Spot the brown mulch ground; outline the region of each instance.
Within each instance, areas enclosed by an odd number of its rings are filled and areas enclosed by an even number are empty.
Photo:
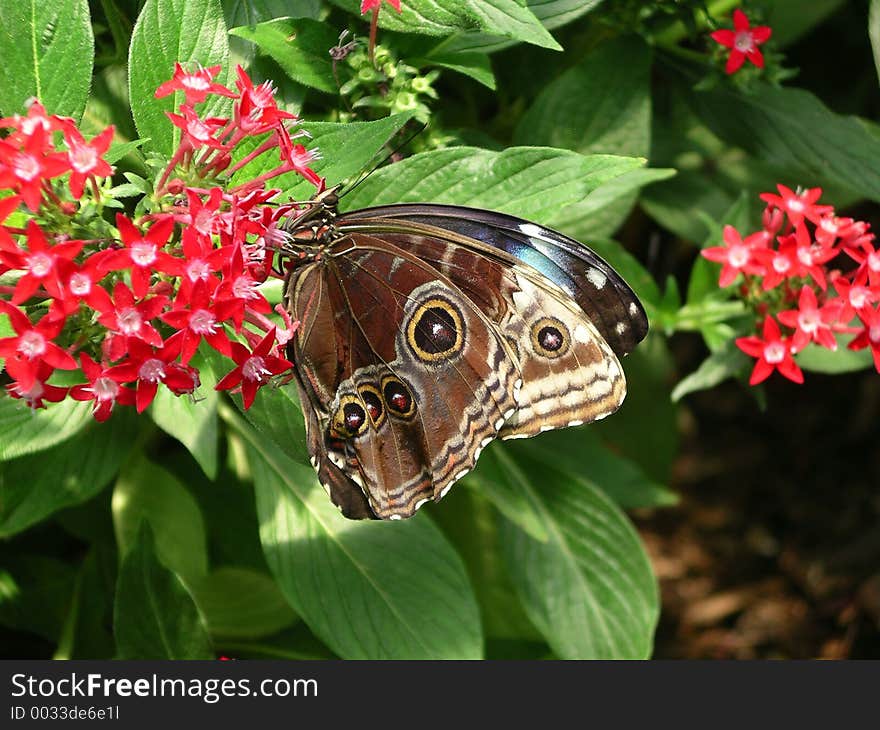
[[[808,375],[805,387],[774,379],[768,389],[768,410],[762,413],[745,389],[733,382],[689,397],[682,411],[684,439],[672,482],[682,501],[679,506],[635,517],[651,556],[661,585],[662,610],[655,651],[656,658],[880,658],[880,377],[873,372],[840,376]]]

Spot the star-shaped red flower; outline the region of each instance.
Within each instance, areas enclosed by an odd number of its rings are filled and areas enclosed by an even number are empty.
[[[802,371],[794,361],[791,350],[789,338],[783,338],[778,325],[772,317],[767,316],[764,321],[762,337],[754,336],[738,338],[736,342],[737,347],[751,357],[758,358],[749,381],[751,385],[755,385],[765,380],[772,374],[774,370],[778,370],[783,376],[797,383],[803,383],[804,379]]]
[[[742,66],[746,58],[758,68],[764,68],[764,58],[758,47],[770,38],[772,31],[768,26],[759,26],[752,28],[747,16],[741,10],[736,9],[733,14],[734,29],[721,29],[712,33],[711,38],[721,45],[731,50],[727,61],[725,70],[727,74],[733,74]]]

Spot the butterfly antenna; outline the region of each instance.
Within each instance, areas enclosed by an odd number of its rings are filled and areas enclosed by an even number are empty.
[[[389,152],[385,153],[380,159],[378,156],[383,154],[385,148],[379,150],[375,156],[371,158],[371,162],[378,159],[370,168],[361,173],[357,179],[349,185],[343,187],[338,194],[340,198],[352,192],[372,174],[387,162],[392,159],[408,144],[428,128],[428,123],[423,123],[414,132]]]

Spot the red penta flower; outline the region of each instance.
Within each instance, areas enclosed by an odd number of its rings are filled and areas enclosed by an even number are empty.
[[[827,284],[823,265],[836,256],[838,252],[832,248],[826,248],[812,241],[805,223],[801,220],[795,225],[795,233],[789,236],[780,238],[780,250],[789,246],[793,241],[796,261],[795,267],[791,275],[801,277],[811,277],[823,291],[827,288]]]
[[[146,234],[142,234],[126,216],[117,213],[117,224],[124,247],[104,256],[99,267],[102,273],[117,270],[130,269],[132,287],[136,297],[143,298],[146,294],[150,284],[150,279],[153,272],[175,273],[180,262],[161,250],[168,241],[174,229],[174,218],[167,216],[154,223]]]
[[[179,356],[183,335],[178,332],[170,337],[162,348],[156,349],[139,340],[130,340],[128,350],[129,357],[122,363],[107,369],[107,375],[114,378],[120,378],[124,382],[136,382],[136,397],[135,402],[138,414],[143,412],[154,399],[160,383],[164,383],[167,387],[180,392],[191,392],[193,385],[192,376],[173,362]]]
[[[806,218],[818,225],[823,216],[833,212],[833,206],[825,205],[815,205],[822,193],[822,188],[813,188],[797,194],[785,185],[777,184],[779,195],[768,193],[763,193],[759,196],[763,201],[784,211],[794,225]]]
[[[252,352],[238,342],[232,342],[231,358],[237,363],[237,367],[221,379],[214,388],[218,390],[228,390],[240,384],[244,408],[249,408],[255,397],[257,390],[268,382],[270,377],[281,373],[291,368],[293,364],[283,358],[270,354],[275,340],[276,331],[272,328],[257,345]]]
[[[69,186],[73,197],[79,200],[82,196],[85,180],[96,177],[107,177],[113,174],[113,169],[102,157],[108,150],[114,134],[114,128],[112,124],[88,143],[74,126],[65,131],[65,139],[68,149],[67,156],[71,171]]]
[[[723,29],[713,32],[710,37],[721,45],[732,50],[727,61],[725,70],[727,74],[733,74],[742,66],[746,58],[758,68],[764,68],[764,58],[758,47],[769,39],[772,33],[771,27],[763,26],[751,27],[747,15],[737,8],[733,13],[734,30]]]
[[[42,286],[49,295],[57,299],[63,296],[59,274],[59,264],[64,261],[70,261],[79,254],[84,245],[84,241],[70,241],[50,246],[42,230],[35,220],[29,219],[27,226],[27,250],[10,251],[0,250],[0,261],[12,270],[22,270],[26,273],[17,282],[11,301],[16,304],[26,301]]]
[[[5,140],[0,140],[0,189],[9,188],[18,193],[30,210],[35,211],[39,208],[42,196],[43,183],[51,178],[61,175],[69,170],[69,163],[66,155],[53,151],[47,131],[40,124],[33,128],[32,134],[24,139],[23,146],[19,148]]]
[[[856,247],[848,247],[844,249],[846,253],[858,263],[860,264],[856,276],[861,275],[864,271],[871,286],[880,286],[880,251],[875,250],[872,242],[868,241]]]
[[[237,78],[236,85],[240,92],[240,101],[235,105],[234,114],[236,125],[249,135],[257,135],[268,131],[273,128],[281,125],[286,120],[298,120],[296,115],[278,108],[275,98],[275,88],[269,80],[255,87],[252,81],[240,64],[237,68]]]
[[[782,337],[778,324],[771,316],[767,316],[764,321],[762,337],[754,336],[738,338],[736,342],[737,347],[750,356],[758,359],[755,365],[749,381],[751,385],[755,385],[767,379],[777,369],[783,376],[797,383],[803,383],[804,378],[801,370],[793,360],[789,338]]]
[[[215,132],[226,124],[227,120],[222,118],[215,118],[201,119],[190,105],[181,105],[182,116],[167,111],[166,113],[173,124],[182,130],[184,134],[181,143],[195,149],[199,149],[205,146],[215,149],[226,150],[225,145],[214,136]]]
[[[831,350],[837,350],[837,343],[830,326],[833,322],[837,321],[841,308],[840,300],[833,300],[819,307],[815,292],[808,286],[804,286],[801,290],[798,301],[798,309],[779,312],[778,319],[785,325],[795,330],[791,340],[792,349],[796,352],[801,351],[811,340]]]
[[[383,0],[362,0],[360,11],[362,15],[373,9],[376,9],[380,7]],[[400,0],[384,0],[398,12],[401,12]]]
[[[162,347],[163,341],[159,333],[150,322],[158,316],[168,302],[168,298],[160,295],[137,302],[133,293],[123,282],[117,282],[114,287],[112,299],[102,288],[95,289],[97,309],[99,313],[98,321],[111,331],[129,338],[135,338],[155,347]]]
[[[52,402],[60,402],[68,395],[69,389],[49,384],[45,381],[53,374],[54,368],[42,361],[37,368],[36,377],[30,388],[24,389],[20,382],[12,382],[6,386],[8,394],[14,398],[24,400],[28,407],[35,409],[46,408],[45,401]]]
[[[764,274],[764,267],[755,260],[755,252],[765,245],[766,237],[763,231],[750,235],[744,241],[739,233],[733,226],[726,225],[723,232],[724,246],[706,248],[701,251],[701,255],[708,260],[723,264],[719,280],[719,287],[725,287],[731,284],[740,272],[758,275]]]
[[[867,285],[867,271],[862,270],[857,276],[855,280],[851,282],[843,277],[836,277],[833,281],[834,287],[840,297],[843,306],[840,315],[842,321],[847,322],[863,310],[880,300],[880,287],[872,287]]]
[[[779,285],[783,280],[797,275],[801,268],[797,256],[797,244],[795,236],[787,236],[779,239],[780,243],[779,249],[775,250],[770,248],[755,251],[754,255],[756,260],[763,265],[766,274],[762,280],[762,287],[765,292]]]
[[[220,65],[205,68],[201,67],[196,71],[191,73],[186,71],[180,63],[176,63],[172,79],[160,85],[155,92],[155,98],[161,98],[177,91],[183,91],[186,96],[186,104],[191,105],[204,102],[208,94],[216,94],[234,98],[236,94],[221,84],[213,81],[221,70]]]
[[[16,334],[15,336],[0,339],[0,357],[6,358],[5,367],[10,376],[17,381],[23,392],[29,391],[37,380],[41,363],[45,363],[55,369],[73,370],[77,367],[75,360],[66,352],[51,340],[61,332],[65,321],[46,315],[35,324],[32,324],[25,313],[17,307],[0,298],[0,311],[7,315]]]
[[[161,320],[183,333],[183,341],[181,347],[181,360],[184,365],[188,364],[203,339],[216,350],[227,357],[231,356],[230,342],[223,328],[222,322],[227,318],[225,308],[210,301],[210,294],[204,281],[198,279],[193,286],[188,297],[185,292],[179,292],[173,309],[161,315]]]
[[[870,346],[876,369],[880,372],[880,310],[872,307],[864,309],[859,312],[859,317],[864,326],[860,333],[849,343],[848,348],[854,350],[860,350]]]
[[[86,353],[80,353],[80,365],[89,382],[85,384],[73,386],[70,391],[70,396],[79,401],[94,401],[93,414],[96,420],[100,422],[107,420],[111,414],[114,406],[118,402],[124,405],[132,405],[135,400],[135,392],[130,389],[123,387],[123,383],[131,381],[121,374],[110,375],[109,369],[98,364]]]

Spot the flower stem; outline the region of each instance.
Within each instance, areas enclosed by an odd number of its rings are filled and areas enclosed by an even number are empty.
[[[373,12],[371,22],[368,52],[370,62],[375,68],[375,58],[374,54],[377,36],[378,20],[380,9],[380,7],[376,7]]]

